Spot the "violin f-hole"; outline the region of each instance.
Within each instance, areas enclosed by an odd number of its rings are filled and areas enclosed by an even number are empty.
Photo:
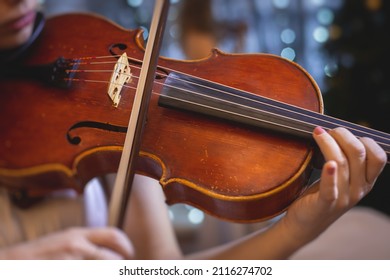
[[[127,131],[127,127],[114,125],[110,124],[93,121],[83,121],[77,123],[70,127],[66,134],[66,137],[69,143],[73,145],[78,145],[80,144],[82,140],[81,136],[77,135],[71,135],[75,132],[74,131],[80,128],[87,128],[98,129],[103,130],[109,132],[126,133]]]

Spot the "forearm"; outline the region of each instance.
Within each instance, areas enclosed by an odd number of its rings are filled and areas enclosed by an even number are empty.
[[[2,260],[13,259],[10,257],[9,250],[7,248],[0,248],[0,260]]]
[[[20,244],[14,245],[0,248],[0,260],[13,260],[30,259],[34,259],[33,252],[29,247],[30,247],[28,243],[22,243]]]
[[[288,259],[293,253],[312,240],[308,239],[294,238],[298,233],[291,231],[295,229],[288,228],[283,219],[282,219],[267,229],[268,230],[255,232],[247,236],[230,243],[197,253],[185,256],[186,259]]]

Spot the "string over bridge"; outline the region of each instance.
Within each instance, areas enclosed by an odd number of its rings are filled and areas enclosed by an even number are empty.
[[[121,91],[124,85],[125,84],[129,82],[131,78],[131,72],[130,67],[128,62],[128,58],[126,53],[123,53],[119,58],[114,67],[110,80],[107,93],[112,101],[113,102],[113,106],[118,107],[121,96]]]

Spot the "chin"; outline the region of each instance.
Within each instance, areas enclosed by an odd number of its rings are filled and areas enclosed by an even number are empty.
[[[0,49],[4,50],[16,48],[22,45],[27,42],[31,35],[33,30],[33,25],[29,26],[27,26],[16,33],[11,34],[13,35],[8,36],[4,36],[4,37],[0,39]]]

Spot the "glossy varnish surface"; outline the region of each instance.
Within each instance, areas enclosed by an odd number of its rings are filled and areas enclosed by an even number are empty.
[[[220,218],[243,222],[261,220],[278,214],[297,198],[306,185],[311,168],[312,150],[310,142],[265,130],[201,115],[157,106],[158,98],[164,79],[160,77],[155,84],[143,137],[138,172],[159,179],[164,189],[169,203],[184,202],[194,205]],[[94,176],[116,171],[125,137],[124,133],[89,127],[80,127],[69,130],[77,124],[90,122],[119,127],[127,127],[139,71],[135,65],[132,69],[133,78],[123,91],[120,105],[115,109],[106,93],[107,83],[110,77],[110,72],[79,72],[70,89],[61,89],[45,85],[40,82],[14,79],[0,81],[0,108],[2,115],[0,122],[0,181],[8,185],[11,191],[24,191],[33,196],[40,195],[57,188],[72,188],[81,191],[88,180]],[[169,73],[170,69],[278,100],[317,112],[322,112],[322,102],[318,88],[308,73],[295,64],[275,56],[260,54],[230,55],[215,50],[209,57],[199,61],[178,61],[160,58],[159,67]],[[110,56],[109,47],[118,43],[125,43],[127,56],[143,60],[142,35],[137,31],[126,31],[99,17],[83,15],[65,15],[49,19],[41,37],[30,51],[25,63],[33,65],[49,63],[61,56],[69,58]],[[111,70],[113,64],[80,64],[79,69]],[[68,137],[80,136],[80,144],[70,144]],[[100,59],[115,62],[115,57]],[[119,54],[123,51],[118,48],[112,48]]]

